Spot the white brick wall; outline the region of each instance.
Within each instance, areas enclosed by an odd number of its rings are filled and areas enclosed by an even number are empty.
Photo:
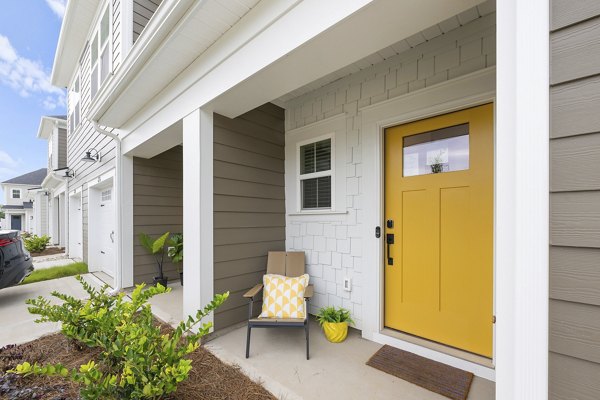
[[[346,173],[346,215],[317,219],[313,216],[288,215],[287,220],[287,249],[292,250],[304,250],[307,256],[307,269],[315,288],[315,296],[310,305],[310,312],[315,314],[319,307],[329,305],[342,306],[352,311],[357,328],[361,329],[363,292],[361,225],[363,221],[362,197],[369,194],[362,191],[361,115],[359,109],[364,107],[491,66],[495,65],[495,12],[474,20],[447,33],[428,40],[428,31],[410,38],[409,42],[413,47],[380,63],[287,102],[286,107],[286,130],[298,128],[342,113],[346,113],[346,169],[335,173]],[[348,292],[343,289],[343,278],[352,279],[352,291]],[[364,293],[364,296],[375,296],[375,293]]]

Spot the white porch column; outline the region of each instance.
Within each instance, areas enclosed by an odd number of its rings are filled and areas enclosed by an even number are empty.
[[[120,170],[118,177],[120,181],[119,189],[120,193],[119,212],[121,213],[120,218],[120,235],[118,235],[118,245],[121,247],[120,252],[120,257],[121,287],[126,288],[134,285],[134,239],[137,240],[134,236],[133,223],[133,157],[122,155],[117,155],[121,157]]]
[[[548,290],[549,159],[549,0],[505,0],[497,2],[497,172],[496,303],[497,318],[496,331],[496,399],[548,399]]]
[[[184,272],[183,303],[184,318],[190,315],[195,315],[196,311],[212,300],[213,294],[213,116],[212,111],[198,109],[183,118],[183,194]],[[212,316],[204,322],[214,320]]]

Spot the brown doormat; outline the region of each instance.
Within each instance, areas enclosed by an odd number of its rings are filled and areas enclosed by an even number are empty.
[[[422,387],[431,391],[456,400],[466,400],[473,378],[473,374],[399,349],[385,345],[373,355],[366,364],[387,373]]]

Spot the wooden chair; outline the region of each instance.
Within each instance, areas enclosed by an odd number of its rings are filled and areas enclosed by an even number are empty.
[[[277,318],[253,318],[253,305],[262,292],[263,284],[259,283],[242,296],[249,299],[249,317],[247,331],[246,358],[249,358],[251,328],[259,328],[278,327],[285,328],[296,327],[305,329],[306,341],[306,358],[309,359],[309,334],[308,301],[312,298],[314,291],[313,285],[309,285],[305,290],[304,298],[306,302],[306,314],[305,318],[289,318],[285,319]],[[305,256],[304,252],[294,252],[274,251],[268,253],[267,268],[267,274],[275,274],[290,277],[297,277],[305,274]]]

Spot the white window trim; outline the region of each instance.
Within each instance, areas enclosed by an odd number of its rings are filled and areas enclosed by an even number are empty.
[[[113,70],[113,24],[112,17],[113,15],[112,2],[107,0],[102,6],[98,15],[96,16],[94,24],[94,29],[89,39],[90,68],[89,72],[90,76],[90,96],[92,103],[96,96],[100,93],[101,89],[108,80],[109,76]],[[103,48],[100,43],[99,33],[102,20],[102,17],[108,8],[108,34],[107,41],[105,46],[108,47],[108,69],[107,76],[104,81],[100,81],[101,71],[98,71],[96,92],[92,95],[91,90],[91,86],[93,78],[93,72],[95,65],[96,65],[92,56],[92,47],[94,43],[94,38],[98,37],[99,42],[98,43],[99,47],[97,56],[96,63],[101,63],[101,56]]]
[[[326,215],[346,214],[346,177],[345,173],[346,163],[346,114],[344,113],[295,129],[286,132],[285,145],[285,175],[286,207],[289,216]],[[332,179],[331,186],[331,208],[302,209],[302,197],[300,185],[300,146],[331,138],[331,175]],[[325,176],[329,175],[328,171],[303,175],[303,178]]]
[[[22,199],[22,193],[21,189],[11,189],[11,198],[14,199]],[[19,194],[19,196],[17,197],[15,197],[15,192],[16,190]]]
[[[298,199],[297,209],[300,213],[307,212],[312,212],[319,211],[323,212],[335,210],[335,169],[335,136],[333,132],[325,135],[309,139],[296,143],[296,154],[297,158],[296,171],[296,176]],[[301,174],[300,155],[300,150],[302,146],[319,142],[327,139],[331,139],[330,150],[330,169],[326,171],[322,171],[306,174]],[[327,176],[331,176],[330,199],[331,207],[309,208],[303,208],[302,205],[302,181],[317,178],[325,177]]]
[[[81,125],[82,118],[81,109],[81,92],[82,86],[81,73],[81,69],[79,66],[69,86],[68,97],[68,116],[67,133],[69,136],[75,133]],[[71,101],[72,97],[71,93],[73,93],[71,89],[78,80],[79,90],[77,93],[77,101],[72,104]],[[73,125],[73,128],[71,130],[71,120],[75,110],[75,106],[79,106],[79,118],[76,125]]]

